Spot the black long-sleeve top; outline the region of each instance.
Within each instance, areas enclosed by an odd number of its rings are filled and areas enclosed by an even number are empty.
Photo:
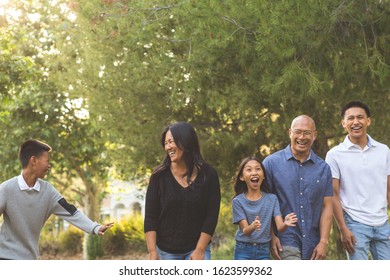
[[[169,168],[156,175],[153,175],[150,180],[146,195],[145,209],[144,232],[157,231],[157,237],[156,244],[162,250],[174,254],[186,253],[195,249],[201,233],[202,232],[213,235],[217,224],[219,213],[221,195],[220,190],[219,178],[215,169],[209,165],[204,164],[198,174],[195,180],[186,188],[182,187],[175,179]]]

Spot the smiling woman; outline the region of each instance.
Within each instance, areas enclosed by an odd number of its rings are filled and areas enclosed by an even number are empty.
[[[191,259],[195,260],[206,259],[211,259],[210,243],[218,220],[220,201],[220,187],[218,174],[215,169],[204,160],[201,154],[198,138],[195,129],[191,124],[184,122],[179,122],[165,127],[161,135],[161,144],[165,152],[165,157],[161,165],[156,168],[151,175],[146,195],[144,228],[149,256],[151,260],[163,259],[168,260]]]

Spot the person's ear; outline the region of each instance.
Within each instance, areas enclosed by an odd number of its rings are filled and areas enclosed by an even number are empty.
[[[342,127],[346,129],[346,125],[344,119],[342,119],[341,122]]]
[[[29,160],[29,164],[32,166],[36,165],[37,161],[37,157],[35,156],[31,156]]]

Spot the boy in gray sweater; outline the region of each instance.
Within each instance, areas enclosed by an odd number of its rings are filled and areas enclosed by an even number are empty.
[[[43,179],[46,173],[50,168],[50,155],[51,147],[45,143],[35,140],[29,140],[21,145],[19,156],[23,169],[21,174],[4,182],[0,186],[0,217],[3,213],[3,223],[0,230],[0,259],[20,259],[38,259],[39,255],[38,243],[41,230],[49,217],[54,214],[90,234],[103,235],[106,230],[112,227],[113,223],[102,225],[92,221],[74,206],[68,203],[52,185]]]

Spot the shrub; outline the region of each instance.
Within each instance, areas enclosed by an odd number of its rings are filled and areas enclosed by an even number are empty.
[[[41,256],[42,255],[56,256],[57,254],[61,253],[61,245],[60,241],[51,236],[47,235],[41,235],[39,243],[39,248]]]
[[[39,246],[40,254],[48,255],[53,256],[57,255],[61,250],[61,245],[58,239],[57,238],[57,232],[59,232],[55,229],[57,228],[55,218],[51,217],[46,223],[46,224],[43,228],[40,234],[39,242]]]
[[[65,254],[73,254],[71,255],[77,254],[82,252],[83,248],[83,244],[84,232],[81,230],[71,225],[68,229],[59,233],[58,240],[60,244],[60,251]]]
[[[144,252],[146,248],[144,233],[143,228],[143,217],[139,214],[134,214],[124,218],[119,222],[115,223],[113,227],[105,234],[104,239],[104,250],[107,254],[118,255],[122,255],[130,251],[140,251]]]
[[[218,222],[213,238],[213,246],[218,246],[223,245],[226,240],[230,240],[231,237],[234,237],[237,229],[236,225],[232,224],[232,211],[231,207],[230,202],[228,203],[221,202],[220,212]]]
[[[212,247],[212,259],[215,260],[232,260],[234,255],[235,240],[234,236],[232,237],[226,237],[223,243],[224,244],[222,244],[218,246]]]
[[[95,260],[104,256],[103,244],[103,240],[101,236],[95,235],[89,235],[87,238],[87,258],[90,260]]]
[[[124,224],[125,220],[120,221],[122,222],[116,223],[115,223],[113,227],[108,231],[105,233],[104,238],[104,242],[103,247],[106,254],[117,255],[122,255],[128,251],[129,249],[129,245],[126,239],[125,234],[125,228]]]

